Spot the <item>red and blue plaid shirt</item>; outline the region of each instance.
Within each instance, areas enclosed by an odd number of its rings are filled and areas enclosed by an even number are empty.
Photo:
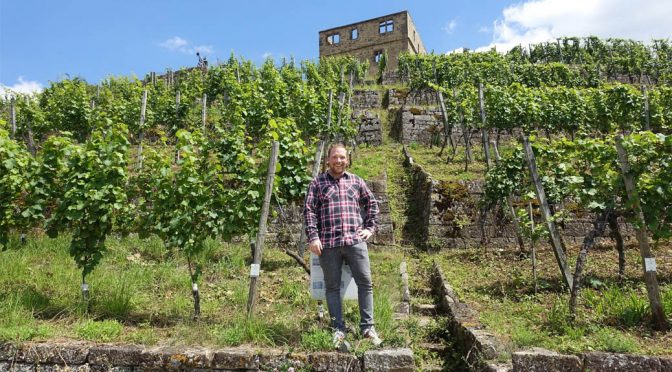
[[[346,172],[338,179],[334,179],[329,173],[325,172],[319,175],[310,183],[305,201],[304,212],[306,234],[309,242],[319,238],[324,248],[354,245],[362,242],[357,233],[364,228],[374,233],[377,225],[377,217],[379,210],[375,197],[364,181],[356,175]]]

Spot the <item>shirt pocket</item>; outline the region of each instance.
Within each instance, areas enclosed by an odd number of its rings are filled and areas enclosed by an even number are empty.
[[[359,188],[357,185],[350,185],[346,192],[348,199],[356,203],[359,201],[359,195],[360,197]]]
[[[337,192],[336,187],[335,187],[331,185],[326,185],[321,188],[319,196],[320,201],[324,203],[324,202],[328,202],[332,199],[333,199],[335,195]]]

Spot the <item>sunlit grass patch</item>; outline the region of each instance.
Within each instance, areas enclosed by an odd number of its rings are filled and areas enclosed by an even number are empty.
[[[327,320],[317,321],[317,302],[310,297],[308,276],[294,260],[281,251],[270,246],[265,250],[259,285],[260,294],[254,314],[248,318],[246,308],[249,289],[249,245],[210,241],[204,253],[198,257],[204,267],[199,283],[201,302],[201,316],[195,320],[190,280],[186,261],[179,252],[159,252],[156,238],[140,239],[134,236],[111,238],[107,254],[88,278],[90,298],[86,303],[81,296],[81,273],[68,253],[69,236],[52,239],[42,236],[28,238],[29,244],[12,246],[9,250],[1,253],[0,272],[0,340],[43,340],[52,337],[89,340],[99,342],[129,342],[143,344],[222,346],[247,345],[301,348],[303,344],[312,349],[326,345],[319,340],[319,330],[328,330]],[[376,316],[380,319],[381,331],[392,333],[396,326],[389,318],[393,303],[400,295],[397,269],[402,255],[372,249],[371,256],[377,302]],[[359,316],[355,301],[347,305],[351,325],[358,326]],[[304,333],[313,334],[313,339],[303,337]]]
[[[565,352],[576,353],[592,350],[651,354],[658,355],[672,353],[672,344],[669,338],[652,330],[650,322],[651,317],[636,248],[632,245],[627,251],[626,280],[619,285],[616,252],[609,249],[597,248],[589,253],[585,274],[585,281],[578,304],[576,317],[572,318],[569,313],[569,293],[560,285],[560,275],[552,251],[547,246],[539,249],[537,266],[539,289],[535,294],[530,259],[517,257],[514,250],[490,250],[476,249],[445,251],[439,256],[432,256],[439,261],[444,274],[461,299],[480,312],[480,321],[490,330],[509,343],[514,350],[534,346]],[[670,258],[664,246],[656,255],[661,268],[659,272],[663,302],[670,300],[672,290],[666,278],[670,277]],[[578,248],[569,246],[568,256],[575,256]],[[672,307],[665,307],[668,317],[672,315]]]

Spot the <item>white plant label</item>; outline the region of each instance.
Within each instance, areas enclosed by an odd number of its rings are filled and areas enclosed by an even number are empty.
[[[648,272],[656,272],[656,263],[655,258],[651,258],[645,258],[645,271]]]
[[[198,284],[196,283],[192,283],[192,291],[198,291]]]
[[[89,289],[88,284],[82,284],[81,287],[82,291],[88,291]]]
[[[250,269],[250,277],[259,277],[260,271],[260,264],[251,264]]]

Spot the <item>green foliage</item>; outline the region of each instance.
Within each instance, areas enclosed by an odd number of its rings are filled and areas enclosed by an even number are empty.
[[[202,251],[206,238],[216,236],[217,228],[213,189],[211,183],[215,178],[214,173],[216,168],[209,163],[209,158],[203,146],[203,139],[199,132],[192,133],[182,130],[177,132],[178,145],[180,157],[174,168],[170,157],[154,152],[149,156],[154,174],[154,180],[151,186],[153,192],[149,195],[152,208],[148,215],[150,225],[153,231],[162,238],[166,246],[170,249],[178,249],[191,259]],[[192,273],[192,281],[196,283],[201,270],[197,267],[196,271]]]
[[[42,92],[40,96],[40,106],[44,114],[44,118],[47,123],[49,130],[60,131],[67,131],[73,133],[80,141],[85,139],[93,129],[92,120],[91,98],[87,91],[88,85],[84,80],[77,78],[50,83],[52,84]]]
[[[332,341],[332,337],[331,333],[327,330],[323,329],[314,328],[310,330],[301,334],[300,346],[304,349],[310,351],[321,351],[330,350],[333,348]]]
[[[641,294],[631,290],[625,290],[614,286],[602,291],[602,295],[598,297],[587,296],[587,306],[591,307],[594,311],[596,316],[601,319],[604,323],[612,325],[618,325],[628,327],[636,327],[642,323],[649,313],[649,306],[646,298]]]
[[[65,180],[69,172],[69,162],[71,154],[75,150],[75,146],[69,137],[51,136],[43,144],[41,149],[36,158],[36,166],[32,168],[29,175],[30,179],[25,207],[22,213],[23,222],[26,227],[44,225],[48,231],[58,228],[56,221],[55,211],[63,200],[66,191]]]
[[[121,334],[123,330],[123,326],[115,320],[106,320],[100,321],[88,320],[76,327],[76,331],[79,336],[87,340],[101,342],[108,342],[116,340]]]
[[[115,123],[124,123],[132,135],[138,135],[140,121],[142,96],[144,88],[142,82],[135,78],[118,77],[120,78],[109,77],[102,81],[97,90],[95,101],[96,105],[95,113],[97,117],[108,119]],[[153,114],[152,105],[148,105],[145,115],[147,124],[153,122]],[[150,94],[149,98],[155,96]]]
[[[4,250],[8,242],[10,230],[16,227],[21,218],[20,214],[26,189],[28,188],[29,178],[26,177],[33,164],[33,159],[24,147],[9,137],[9,132],[0,129],[0,246]]]
[[[105,250],[105,239],[111,231],[116,215],[126,204],[125,184],[127,177],[127,156],[128,144],[126,127],[121,125],[97,129],[85,144],[73,147],[68,163],[68,170],[64,180],[64,194],[53,219],[53,234],[67,227],[71,229],[73,234],[69,252],[82,270],[82,278],[92,271],[102,258]]]
[[[621,332],[607,328],[601,328],[595,333],[596,343],[599,348],[608,352],[623,353],[631,353],[637,351],[637,345],[635,340],[631,337]]]

